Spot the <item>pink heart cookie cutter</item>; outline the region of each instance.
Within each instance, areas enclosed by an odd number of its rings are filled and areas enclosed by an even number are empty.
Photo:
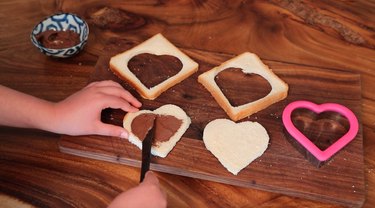
[[[334,103],[326,103],[318,105],[309,101],[302,100],[298,101],[295,101],[287,105],[284,110],[282,116],[282,120],[285,127],[288,133],[296,140],[308,151],[316,158],[320,161],[326,161],[339,151],[355,138],[357,134],[359,129],[359,125],[358,120],[354,113],[346,107],[342,105]],[[312,111],[318,114],[327,111],[332,111],[340,114],[348,119],[349,123],[349,128],[348,132],[326,149],[323,151],[320,149],[309,139],[300,131],[296,128],[292,121],[291,115],[293,111],[300,108],[307,109]]]

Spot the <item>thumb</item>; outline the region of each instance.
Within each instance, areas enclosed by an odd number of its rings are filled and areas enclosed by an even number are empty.
[[[159,186],[159,181],[158,179],[152,171],[148,171],[146,174],[144,179],[142,183],[145,184],[153,184]]]
[[[158,191],[161,195],[158,196],[162,197],[166,201],[167,195],[164,190],[163,191],[160,187],[159,181],[155,174],[151,171],[148,171],[146,174],[144,179],[142,183],[141,182],[141,186],[156,187],[158,187]],[[167,206],[162,206],[165,207]]]
[[[124,138],[128,138],[129,133],[128,133],[126,129],[122,128],[122,127],[109,124],[99,123],[99,124],[97,128],[97,132],[96,133],[100,135],[107,136],[111,136]]]

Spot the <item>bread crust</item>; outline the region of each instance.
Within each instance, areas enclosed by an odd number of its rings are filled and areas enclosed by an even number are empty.
[[[157,98],[162,93],[185,79],[190,76],[198,70],[198,64],[181,51],[171,43],[163,36],[160,34],[158,34],[129,50],[123,52],[114,56],[110,59],[109,66],[110,70],[121,79],[129,83],[142,97],[146,99],[153,100]],[[167,79],[155,86],[148,88],[129,70],[128,65],[128,61],[133,57],[143,53],[148,53],[158,55],[169,55],[177,57],[182,63],[182,69],[175,75]]]
[[[286,98],[288,93],[288,85],[276,75],[265,65],[261,61],[257,55],[248,52],[245,53],[233,58],[210,70],[202,74],[198,78],[198,82],[202,84],[211,94],[217,102],[221,107],[233,121],[237,121],[266,108],[271,105],[281,100]],[[222,71],[231,67],[242,68],[244,73],[253,73],[257,74],[261,76],[269,82],[271,86],[271,90],[269,94],[262,98],[252,102],[235,107],[231,105],[227,97],[223,94],[221,90],[215,81],[215,76]],[[253,67],[248,67],[251,65]]]

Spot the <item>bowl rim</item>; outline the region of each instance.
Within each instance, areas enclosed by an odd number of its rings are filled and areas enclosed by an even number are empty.
[[[87,42],[89,34],[89,27],[86,21],[78,15],[70,12],[60,12],[62,13],[57,13],[47,16],[36,24],[33,28],[32,28],[30,36],[31,41],[35,46],[48,52],[49,51],[62,50],[66,50],[72,48],[78,47],[82,47]],[[43,22],[52,17],[60,15],[71,15],[76,17],[80,19],[84,24],[87,29],[87,32],[83,39],[77,44],[73,46],[64,48],[54,48],[56,49],[45,47],[37,41],[35,36],[37,35],[33,33],[33,32],[37,26],[41,24]],[[33,39],[34,37],[35,41]]]

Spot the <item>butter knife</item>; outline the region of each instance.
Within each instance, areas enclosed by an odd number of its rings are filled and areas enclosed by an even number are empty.
[[[144,178],[146,173],[149,169],[150,168],[151,156],[151,149],[155,133],[155,129],[156,129],[155,125],[156,117],[153,121],[153,123],[150,130],[148,131],[146,136],[145,138],[142,142],[142,162],[141,167],[140,182],[142,182]]]

